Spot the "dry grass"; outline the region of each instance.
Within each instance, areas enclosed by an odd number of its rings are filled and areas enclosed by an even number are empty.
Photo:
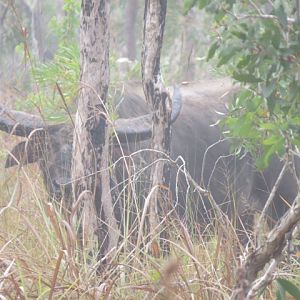
[[[58,205],[49,204],[36,167],[32,166],[20,170],[0,171],[1,177],[0,249],[0,267],[2,271],[0,282],[0,292],[4,299],[227,299],[234,284],[234,271],[239,264],[239,255],[243,249],[238,240],[234,230],[227,221],[211,226],[194,231],[193,236],[188,230],[179,220],[167,219],[165,225],[170,233],[170,255],[159,258],[155,258],[149,255],[147,249],[142,247],[136,248],[128,236],[122,243],[112,259],[112,265],[108,266],[101,274],[97,274],[98,265],[95,254],[85,253],[78,245],[74,236],[74,230],[64,217]],[[280,272],[286,276],[299,273],[299,263],[292,258],[293,262],[284,263]],[[264,292],[260,299],[275,299],[275,285]]]
[[[167,217],[160,226],[167,229],[169,236],[170,253],[159,258],[149,255],[149,248],[144,242],[148,238],[143,234],[138,248],[136,242],[136,237],[141,224],[135,223],[134,231],[125,226],[119,248],[111,255],[111,264],[105,267],[101,273],[97,272],[102,263],[97,261],[97,253],[86,253],[79,245],[76,239],[76,230],[66,218],[60,205],[49,203],[37,166],[33,165],[18,169],[5,170],[3,164],[7,152],[0,152],[0,184],[2,192],[0,198],[0,266],[2,273],[0,280],[0,299],[7,299],[202,299],[228,299],[235,281],[235,271],[239,265],[242,253],[247,253],[237,237],[235,229],[225,217],[205,227],[194,226],[192,230],[178,218]],[[281,276],[293,278],[295,282],[300,282],[300,263],[295,257],[289,256],[278,272]],[[261,294],[260,299],[276,299],[276,283]],[[3,135],[1,141],[4,149],[11,149],[13,139]],[[125,197],[132,196],[132,192],[125,191]]]

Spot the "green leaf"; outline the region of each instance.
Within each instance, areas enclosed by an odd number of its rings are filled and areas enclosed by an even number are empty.
[[[277,125],[273,123],[269,122],[265,123],[264,123],[260,125],[260,128],[264,130],[274,130],[278,129]]]
[[[265,150],[263,156],[256,162],[258,169],[262,170],[269,166],[270,161],[274,154],[279,153],[277,152],[281,153],[284,148],[284,138],[282,137],[274,136],[268,140],[270,141],[266,143],[265,144],[265,140],[263,143],[265,147]]]
[[[242,57],[239,62],[238,61],[237,68],[240,69],[246,67],[248,64],[249,66],[249,64],[251,60],[251,56],[249,55],[245,55],[247,56]]]
[[[220,23],[224,17],[225,17],[226,13],[224,10],[220,10],[216,15],[215,13],[215,21],[218,23]]]
[[[17,54],[24,55],[25,47],[24,49],[24,44],[22,43],[19,44],[15,46],[15,51]]]
[[[195,5],[197,0],[186,0],[184,1],[183,14],[186,15]]]
[[[253,94],[251,90],[241,90],[243,91],[239,92],[236,98],[236,103],[237,107],[239,105],[244,105],[245,101],[248,101],[249,99],[249,98],[253,97]]]
[[[263,84],[262,89],[262,93],[265,98],[267,98],[272,94],[275,89],[276,85],[276,81],[272,80],[274,81]]]
[[[283,5],[281,5],[276,9],[275,13],[278,18],[279,22],[283,25],[286,26],[288,23],[287,16],[285,11]]]
[[[263,141],[263,145],[272,145],[277,143],[278,141],[278,136],[272,136],[268,138]]]
[[[214,55],[216,51],[219,47],[219,42],[217,41],[214,43],[213,43],[209,49],[207,57],[207,61],[209,61]]]
[[[289,119],[289,126],[293,126],[298,128],[299,130],[300,122],[300,117],[298,116],[295,117],[291,119]]]
[[[246,103],[246,105],[247,111],[254,112],[258,111],[257,110],[260,106],[263,101],[263,100],[260,96],[256,96],[251,99],[249,99]]]
[[[281,278],[279,278],[276,280],[278,285],[279,286],[285,291],[295,298],[295,300],[300,300],[300,291],[296,286],[295,284],[288,280]]]
[[[258,78],[257,79],[254,75],[250,74],[240,73],[234,72],[232,77],[238,81],[245,83],[257,83],[262,81],[262,79]]]
[[[254,126],[253,120],[254,114],[249,112],[246,114],[241,116],[237,119],[232,119],[230,123],[226,122],[230,128],[232,133],[235,137],[249,139],[255,139],[259,138],[259,133]]]
[[[299,149],[300,147],[300,139],[298,139],[294,138],[293,140],[292,138],[292,144],[298,147]]]
[[[258,170],[263,170],[267,168],[272,157],[275,153],[275,150],[274,152],[273,147],[270,147],[264,154],[261,158],[257,159],[256,164]]]
[[[231,34],[237,37],[243,41],[245,41],[247,37],[247,36],[244,32],[236,30],[232,30],[234,31],[231,31]]]
[[[247,122],[243,122],[245,123],[240,124],[239,128],[236,128],[237,135],[241,137],[248,138],[250,138],[250,133],[254,132],[252,130],[252,124]]]
[[[274,97],[270,97],[268,98],[267,99],[267,106],[270,113],[273,113],[276,105],[276,102],[280,101],[279,100],[278,98]]]
[[[285,293],[285,292],[284,288],[280,285],[278,285],[278,288],[276,292],[276,299],[279,300],[286,300]]]
[[[239,53],[240,49],[239,47],[234,47],[234,46],[232,47],[228,47],[222,50],[219,54],[219,61],[217,66],[219,67],[227,63],[234,55]]]
[[[275,77],[277,70],[278,72],[279,66],[277,63],[273,63],[269,69],[269,72],[268,70],[266,80],[269,81],[273,79],[271,78],[275,78]]]
[[[276,30],[275,32],[274,30],[271,41],[273,46],[274,46],[275,49],[279,49],[281,40],[281,34],[279,30]]]
[[[289,85],[289,97],[292,101],[293,100],[297,97],[299,97],[300,91],[299,82],[296,80],[292,81]]]
[[[199,9],[203,9],[205,7],[209,4],[210,4],[211,0],[198,0],[198,5]]]

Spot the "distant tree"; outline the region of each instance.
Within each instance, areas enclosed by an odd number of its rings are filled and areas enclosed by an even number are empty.
[[[40,61],[44,61],[45,45],[45,35],[46,31],[44,27],[45,27],[46,24],[42,22],[42,20],[44,13],[41,1],[37,0],[33,2],[32,13],[32,31],[33,45],[33,49],[35,49],[36,55]]]
[[[137,46],[136,29],[137,31],[136,25],[137,15],[139,7],[139,0],[129,0],[126,2],[125,13],[125,23],[124,27],[125,43],[125,55],[131,60],[135,60],[137,57],[137,52],[136,48]]]

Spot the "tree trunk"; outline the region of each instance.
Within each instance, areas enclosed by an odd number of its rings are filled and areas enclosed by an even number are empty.
[[[45,51],[44,46],[44,42],[45,32],[42,20],[46,16],[43,16],[43,10],[42,6],[41,1],[37,0],[32,10],[32,29],[33,41],[33,45],[35,45],[35,50],[39,61],[43,61],[44,59],[44,53]]]
[[[190,27],[189,24],[191,24],[195,22],[195,16],[194,16],[191,11],[186,17],[185,15],[183,26],[184,26],[183,30],[182,39],[182,49],[180,57],[180,62],[179,62],[182,69],[182,74],[184,81],[191,81],[195,79],[195,70],[196,72],[195,60],[194,55],[195,57],[195,43],[193,38],[193,34],[189,31]]]
[[[170,144],[171,134],[170,127],[171,105],[170,97],[163,84],[160,72],[160,57],[163,40],[164,27],[167,4],[167,0],[145,0],[144,23],[144,33],[142,57],[142,70],[143,86],[147,102],[151,104],[153,112],[153,141],[153,159],[157,162],[152,169],[151,178],[152,184],[154,191],[151,196],[149,206],[149,225],[152,250],[152,254],[158,257],[156,238],[158,234],[159,215],[158,204],[160,207],[160,213],[163,206],[163,202],[167,203],[167,199],[170,177],[170,166],[163,161],[156,161],[162,156],[161,152],[169,154],[170,150]]]
[[[126,4],[125,15],[125,26],[124,31],[126,46],[126,51],[125,55],[131,60],[135,60],[136,58],[136,23],[138,8],[139,1],[137,0],[128,0]]]
[[[105,168],[101,159],[105,148],[106,134],[106,114],[105,105],[107,97],[109,82],[109,2],[105,0],[82,0],[81,7],[80,40],[80,59],[81,67],[80,80],[81,86],[75,123],[73,151],[73,161],[72,170],[74,198],[76,202],[80,202],[80,211],[77,212],[77,222],[80,221],[80,238],[82,242],[83,248],[89,251],[98,250],[98,241],[101,246],[101,253],[103,256],[105,247],[107,247],[107,227],[103,227],[104,223],[99,220],[98,216],[101,216],[102,202],[101,204],[102,186],[100,167]]]

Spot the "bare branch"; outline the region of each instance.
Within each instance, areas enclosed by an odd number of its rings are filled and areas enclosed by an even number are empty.
[[[250,290],[249,291],[246,299],[250,299],[254,298],[261,289],[266,287],[267,285],[271,283],[274,278],[274,273],[276,268],[278,264],[281,259],[281,256],[278,257],[273,259],[266,271],[264,275],[254,282]]]
[[[268,284],[271,274],[281,257],[282,252],[288,241],[287,237],[291,235],[293,231],[300,219],[300,193],[298,193],[292,206],[286,214],[281,218],[273,229],[269,234],[265,243],[258,248],[245,259],[238,271],[239,276],[238,276],[236,285],[232,293],[231,298],[233,300],[248,299],[252,298],[257,291],[257,286],[266,286],[263,284]],[[266,273],[260,284],[254,282],[258,274],[272,258],[276,261],[272,263],[269,269]]]
[[[280,173],[275,183],[269,196],[261,213],[259,219],[257,223],[256,233],[258,234],[260,233],[264,217],[265,217],[267,211],[275,196],[276,192],[278,189],[279,185],[282,180],[287,168],[288,164],[289,164],[288,159],[284,164]]]

